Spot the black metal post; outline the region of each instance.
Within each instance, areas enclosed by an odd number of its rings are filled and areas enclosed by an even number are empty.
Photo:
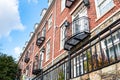
[[[41,72],[41,80],[43,80],[43,69]]]
[[[68,52],[68,70],[69,68],[68,80],[72,79],[71,78],[71,54],[70,56],[71,52],[69,50]]]
[[[117,56],[115,48],[114,42],[112,34],[113,34],[110,27],[109,26],[110,35],[112,43],[113,49],[114,49],[114,53],[115,61],[117,61]]]

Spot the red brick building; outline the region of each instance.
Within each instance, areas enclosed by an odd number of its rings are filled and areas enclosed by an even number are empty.
[[[21,80],[27,80],[31,79],[36,80],[103,80],[101,79],[108,80],[115,80],[120,79],[120,69],[117,67],[120,65],[119,60],[120,62],[120,1],[118,0],[48,0],[49,7],[41,12],[41,21],[35,25],[35,30],[32,34],[30,39],[26,45],[24,50],[19,60],[18,64],[21,71],[20,70],[21,75],[20,76]]]

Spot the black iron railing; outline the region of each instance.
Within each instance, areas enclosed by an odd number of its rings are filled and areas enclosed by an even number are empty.
[[[65,37],[64,41],[65,39],[64,49],[69,51],[70,50],[80,42],[84,40],[85,38],[89,36],[89,21],[88,17],[84,16],[77,18],[74,20],[73,21],[68,28],[67,26],[66,28]]]
[[[45,37],[39,37],[36,41],[36,45],[40,47],[43,43],[45,41]]]
[[[39,61],[38,56],[35,56],[35,60],[36,59],[33,64],[33,67],[32,74],[36,75],[41,74],[43,70],[42,71],[41,65],[41,61],[40,63],[41,59]]]
[[[25,57],[24,62],[27,63],[31,60],[30,59],[29,57]]]
[[[114,22],[114,23],[107,27],[96,35],[87,41],[78,48],[73,51],[69,51],[69,55],[65,57],[47,69],[48,70],[43,71],[43,73],[42,75],[38,75],[32,80],[69,80],[69,79],[84,75],[89,73],[103,68],[119,62],[120,62],[120,19],[119,19]]]

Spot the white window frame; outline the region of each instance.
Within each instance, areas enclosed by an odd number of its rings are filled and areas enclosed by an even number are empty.
[[[48,61],[50,57],[50,41],[49,39],[46,45],[46,61]]]
[[[96,14],[97,14],[97,18],[99,18],[105,14],[106,13],[111,9],[114,7],[114,1],[113,0],[99,0],[99,1],[98,0],[95,0],[95,6],[96,6]],[[103,8],[100,10],[100,7]],[[104,11],[101,13],[101,11]],[[106,9],[108,7],[108,9]],[[105,7],[106,7],[106,8]],[[105,9],[104,8],[105,8]],[[106,10],[105,9],[106,9]],[[105,11],[104,10],[105,10]]]
[[[61,13],[65,8],[65,1],[67,0],[61,0]]]
[[[48,7],[52,2],[54,0],[48,0]]]
[[[52,14],[51,14],[48,20],[48,31],[51,27],[53,22],[52,21]]]
[[[60,36],[60,50],[64,48],[65,38],[65,34],[66,28],[64,24],[61,26],[61,30],[60,33],[61,31]]]
[[[114,57],[115,55],[114,54],[114,50],[113,53],[109,50],[112,48],[113,48],[112,42],[107,41],[110,39],[111,39],[111,36],[110,36],[106,38],[108,49],[109,58],[110,57]],[[117,38],[117,34],[119,33],[115,32],[116,33],[112,34],[112,37],[114,36],[115,38],[113,41],[114,45],[117,46],[118,52],[120,51],[119,43],[120,44],[119,38]],[[106,53],[106,50],[105,41],[102,42],[102,47],[105,53]],[[117,54],[118,57],[120,57],[120,54]],[[116,48],[115,49],[116,51]]]

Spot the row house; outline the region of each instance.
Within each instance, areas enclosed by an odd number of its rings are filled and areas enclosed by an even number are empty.
[[[20,80],[119,80],[120,78],[120,67],[119,69],[120,63],[120,0],[48,0],[48,9],[44,9],[41,13],[41,19],[40,23],[35,24],[35,30],[32,34],[30,39],[26,45],[26,46],[18,62],[19,67],[20,71]]]

